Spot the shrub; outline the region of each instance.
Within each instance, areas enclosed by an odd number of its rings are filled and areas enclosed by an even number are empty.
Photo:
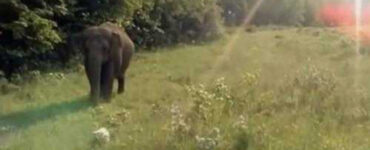
[[[307,26],[312,25],[317,25],[317,19],[316,17],[318,9],[322,6],[324,2],[329,0],[314,0],[316,1],[308,0],[282,0],[278,1],[272,0],[265,0],[257,11],[252,22],[253,24],[262,25],[267,25],[271,24],[280,25],[298,26],[303,25]],[[253,5],[259,0],[253,0],[248,2],[249,11]]]
[[[176,1],[168,0],[157,0],[152,3],[145,3],[142,8],[137,10],[134,14],[132,24],[128,25],[127,29],[134,41],[139,45],[145,47],[161,46],[183,42],[191,42],[195,40],[199,41],[212,39],[222,34],[222,29],[221,25],[222,23],[220,13],[221,9],[217,5],[215,0],[180,0]]]
[[[18,72],[31,68],[39,67],[42,60],[46,60],[46,57],[53,57],[51,54],[56,45],[62,41],[60,34],[56,28],[57,24],[48,18],[54,13],[53,8],[49,8],[49,3],[41,3],[39,4],[35,2],[23,3],[21,1],[13,0],[11,1],[6,1],[0,2],[0,9],[5,9],[5,11],[0,11],[1,20],[0,27],[1,34],[0,35],[0,61],[4,63],[0,63],[0,70],[3,70],[7,77],[10,78],[11,73]],[[45,6],[45,10],[39,9]],[[62,7],[61,5],[56,4],[54,5]]]
[[[332,97],[335,92],[337,85],[336,77],[330,72],[325,69],[322,69],[315,66],[307,66],[297,71],[296,75],[292,78],[289,78],[290,81],[284,81],[289,83],[280,88],[280,92],[283,96],[282,99],[284,99],[287,104],[298,106],[312,106],[312,108],[321,107],[321,105],[327,101]]]

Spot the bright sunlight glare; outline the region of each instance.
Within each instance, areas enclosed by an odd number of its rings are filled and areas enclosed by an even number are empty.
[[[223,48],[223,54],[218,57],[215,62],[213,68],[212,66],[211,72],[213,72],[218,68],[228,59],[233,48],[235,44],[235,43],[242,33],[244,33],[245,27],[248,26],[254,17],[257,11],[260,7],[264,0],[257,0],[248,14],[245,18],[242,25],[236,29],[236,31],[230,36],[230,40],[228,40],[228,42]]]
[[[361,60],[361,44],[362,36],[361,38],[362,26],[362,0],[355,0],[355,24],[356,36],[355,34],[356,42],[356,54],[355,71],[356,71],[354,77],[355,81],[355,85],[358,86],[359,82],[359,80],[357,76],[359,68],[359,67]]]
[[[358,54],[361,47],[361,36],[360,34],[362,30],[362,0],[356,0],[355,3],[355,12],[356,24],[355,22],[356,26],[356,50]]]

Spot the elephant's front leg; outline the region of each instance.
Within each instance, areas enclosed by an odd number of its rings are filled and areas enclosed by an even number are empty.
[[[114,67],[112,62],[107,62],[107,63],[103,65],[101,75],[101,94],[102,98],[108,101],[110,101],[112,93],[114,77]]]
[[[89,57],[85,59],[85,70],[89,81],[90,87],[90,100],[94,102],[96,102],[99,100],[100,96],[100,91],[101,87],[100,83],[101,75],[101,61],[100,63],[99,59],[93,59]]]
[[[124,92],[125,88],[125,79],[124,75],[120,75],[117,79],[118,79],[118,94],[122,94]]]

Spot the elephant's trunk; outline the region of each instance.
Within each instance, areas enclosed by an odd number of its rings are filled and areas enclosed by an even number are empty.
[[[100,58],[101,56],[94,54],[90,53],[90,55],[89,53],[86,59],[85,57],[85,66],[87,75],[90,85],[90,96],[91,100],[96,102],[100,97],[100,92],[101,84],[100,84],[102,65],[102,58]]]

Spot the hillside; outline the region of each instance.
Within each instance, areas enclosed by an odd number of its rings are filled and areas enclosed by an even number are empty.
[[[368,92],[370,88],[370,80],[367,75],[370,71],[370,59],[365,47],[360,61],[356,61],[354,42],[332,29],[314,28],[287,28],[281,29],[265,28],[250,32],[244,32],[235,37],[233,32],[224,38],[214,42],[196,46],[184,45],[147,52],[137,53],[129,70],[125,95],[115,95],[111,104],[102,104],[96,107],[87,102],[88,84],[83,71],[43,74],[33,81],[22,86],[19,91],[0,96],[0,150],[80,150],[84,149],[131,150],[186,150],[190,149],[281,150],[303,149],[318,150],[364,150],[370,148],[370,104]],[[111,141],[106,144],[99,144],[95,141],[92,132],[104,126],[112,133]]]

